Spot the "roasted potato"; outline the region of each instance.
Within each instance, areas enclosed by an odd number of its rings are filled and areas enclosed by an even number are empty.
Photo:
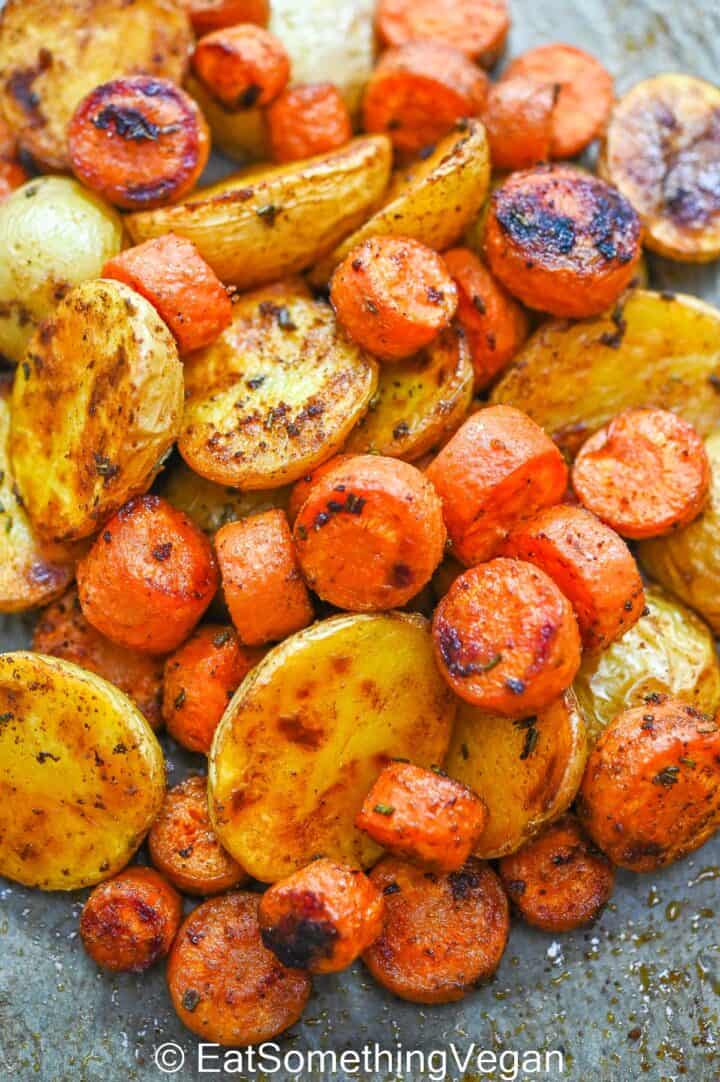
[[[271,157],[269,147],[265,110],[257,108],[234,110],[228,109],[212,96],[200,80],[194,74],[189,74],[185,83],[185,89],[198,104],[211,130],[213,147],[241,163],[266,160]]]
[[[191,239],[221,280],[247,290],[308,268],[363,222],[382,196],[390,177],[391,147],[386,136],[357,137],[337,151],[288,165],[252,169],[206,189],[201,189],[184,204],[129,215],[125,221],[136,244],[169,232]]]
[[[720,422],[720,312],[694,297],[639,290],[629,293],[611,314],[575,323],[548,321],[535,333],[491,394],[491,402],[512,405],[526,412],[549,433],[562,448],[574,454],[585,439],[623,409],[650,406],[672,410],[692,423],[705,436]]]
[[[142,841],[162,803],[165,789],[164,759],[159,744],[142,714],[122,692],[101,678],[67,661],[22,651],[0,655],[0,874],[24,884],[47,890],[71,890],[107,879],[126,865]]]
[[[468,703],[461,702],[446,763],[447,774],[472,788],[488,806],[488,821],[474,853],[483,858],[495,858],[515,852],[547,823],[561,815],[573,801],[581,782],[588,752],[585,723],[575,695],[570,690],[535,717],[514,721],[504,717],[483,714]]]
[[[330,305],[307,297],[290,284],[287,289],[280,285],[244,296],[235,307],[233,322],[208,349],[194,353],[185,363],[186,403],[178,444],[182,456],[197,473],[217,483],[245,489],[266,489],[289,484],[332,455],[341,446],[353,426],[366,409],[377,384],[377,364],[341,334]]]
[[[224,525],[254,514],[277,508],[286,509],[290,498],[290,489],[285,487],[268,490],[243,491],[219,485],[200,476],[190,469],[183,461],[174,465],[160,485],[160,492],[172,505],[186,514],[206,533],[212,536]]]
[[[120,251],[122,239],[122,222],[112,207],[74,180],[62,176],[33,179],[15,191],[0,207],[0,302],[0,352],[10,361],[20,361],[31,335],[41,321],[48,316],[57,302],[74,286],[99,275],[105,262]]]
[[[454,698],[433,665],[431,634],[421,617],[392,613],[379,615],[347,614],[319,622],[275,647],[247,677],[235,695],[217,729],[209,760],[209,802],[212,822],[222,844],[253,877],[271,883],[306,865],[316,854],[353,865],[370,865],[381,855],[380,847],[353,825],[366,794],[384,766],[394,757],[407,757],[423,767],[443,762],[455,709]]]
[[[143,73],[181,82],[194,39],[188,19],[181,6],[172,0],[7,0],[0,22],[0,111],[17,134],[20,147],[31,155],[41,169],[61,171],[70,169],[65,129],[79,101],[97,86],[121,75]]]
[[[183,396],[182,371],[174,339],[151,305],[135,291],[117,281],[100,279],[77,286],[58,306],[53,316],[39,327],[17,369],[13,391],[9,450],[18,487],[35,529],[44,540],[63,541],[87,537],[131,496],[145,491],[179,430]]]
[[[714,716],[720,706],[720,668],[713,638],[707,626],[691,611],[656,588],[647,588],[646,593],[647,614],[600,655],[585,656],[573,686],[586,719],[589,736],[593,742],[608,724],[622,711],[643,704],[650,695],[667,694],[684,700],[702,712]]]

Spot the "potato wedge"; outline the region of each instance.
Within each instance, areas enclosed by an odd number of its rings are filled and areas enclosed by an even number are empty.
[[[91,885],[111,876],[127,864],[142,841],[162,803],[165,789],[164,759],[159,744],[142,714],[122,692],[100,677],[60,659],[22,651],[0,655],[0,874],[23,884],[47,890],[68,890]]]
[[[366,136],[356,138],[335,152],[283,166],[249,170],[197,193],[184,204],[128,215],[124,220],[136,244],[171,231],[192,240],[223,282],[248,289],[306,269],[335,246],[347,234],[358,227],[382,197],[390,176],[391,146],[386,136]]]
[[[490,157],[485,129],[480,120],[462,121],[462,130],[450,134],[438,144],[433,154],[424,161],[396,173],[381,208],[315,267],[310,276],[312,283],[321,286],[327,283],[335,268],[353,248],[369,237],[380,235],[394,235],[411,237],[438,251],[443,251],[455,243],[476,217],[486,198],[490,181]]]
[[[183,462],[177,462],[168,472],[167,478],[162,480],[159,490],[164,498],[187,515],[208,535],[213,536],[221,526],[254,514],[277,508],[287,509],[291,489],[287,487],[265,490],[242,491],[217,484],[198,475]]]
[[[144,298],[118,281],[100,279],[77,286],[58,306],[53,316],[38,328],[16,373],[13,391],[10,442],[12,466],[22,498],[39,537],[52,541],[70,541],[88,536],[131,496],[146,491],[179,429],[183,402],[183,377],[175,341],[153,307]]]
[[[182,6],[169,0],[7,0],[0,22],[0,111],[16,133],[21,148],[31,155],[39,166],[48,171],[70,170],[65,128],[80,100],[96,86],[124,74],[146,73],[180,82],[186,68],[194,36]]]
[[[373,453],[414,461],[449,437],[463,421],[472,401],[474,377],[472,362],[466,340],[451,326],[423,351],[408,360],[381,367],[377,390],[366,413],[353,430],[344,447],[345,452],[360,454]]]
[[[573,686],[585,716],[590,738],[594,742],[610,721],[622,711],[642,704],[647,696],[667,694],[684,700],[702,712],[714,716],[720,706],[720,666],[710,630],[698,616],[656,587],[646,588],[647,613],[629,630],[599,655],[585,656]]]
[[[485,859],[503,856],[516,851],[545,825],[563,813],[574,799],[581,781],[588,752],[585,724],[573,691],[569,691],[536,717],[514,722],[504,717],[482,715],[469,704],[461,702],[445,767],[449,775],[465,783],[481,796],[488,808],[488,823],[474,852]]]
[[[512,405],[528,413],[568,453],[576,453],[584,440],[621,410],[648,405],[672,410],[692,423],[705,436],[720,422],[720,311],[693,297],[638,290],[628,293],[612,314],[575,323],[553,320],[542,325],[519,353],[518,358],[490,395],[492,402]]]
[[[350,430],[366,409],[377,384],[377,363],[340,334],[331,306],[308,297],[290,285],[286,290],[280,285],[244,296],[235,307],[233,322],[211,346],[190,356],[185,363],[186,405],[178,443],[180,453],[193,470],[216,483],[244,489],[267,489],[289,484],[331,456],[342,445]]]
[[[255,878],[271,883],[298,869],[320,854],[339,861],[367,866],[379,859],[381,848],[354,826],[354,818],[381,769],[394,757],[407,757],[422,766],[443,762],[455,710],[455,699],[435,669],[428,625],[421,617],[393,613],[342,615],[317,623],[274,648],[247,677],[228,707],[216,733],[209,761],[209,805],[214,827],[223,845]]]

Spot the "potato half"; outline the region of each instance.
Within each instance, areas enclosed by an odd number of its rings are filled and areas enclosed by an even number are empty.
[[[16,373],[13,391],[10,442],[12,465],[22,497],[37,533],[46,540],[67,541],[90,535],[131,496],[146,490],[179,429],[183,400],[182,369],[173,337],[152,306],[136,292],[117,281],[100,279],[77,286],[58,306],[53,316],[38,328]]]
[[[0,654],[0,873],[23,884],[47,890],[69,890],[103,881],[126,865],[141,843],[162,803],[165,787],[164,760],[160,746],[141,712],[121,691],[103,679],[67,661],[27,652]]]
[[[381,769],[394,757],[406,757],[423,766],[442,763],[447,748],[456,702],[434,666],[431,637],[426,621],[416,616],[391,613],[336,616],[302,631],[272,650],[245,680],[231,702],[217,730],[209,760],[209,798],[212,820],[222,843],[250,874],[262,881],[274,882],[308,863],[316,854],[367,867],[380,857],[381,849],[354,826],[354,818]]]
[[[253,490],[243,491],[214,483],[192,471],[183,461],[173,465],[157,488],[163,497],[193,520],[203,531],[212,536],[225,524],[271,509],[287,509],[291,489],[285,487],[268,490]]]

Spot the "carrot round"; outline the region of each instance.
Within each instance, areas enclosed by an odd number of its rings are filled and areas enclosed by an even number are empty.
[[[292,487],[287,512],[289,522],[293,525],[300,510],[310,494],[313,486],[319,480],[328,472],[353,457],[353,455],[341,453],[334,456],[298,480]]]
[[[80,933],[84,949],[100,967],[115,971],[139,972],[148,968],[167,954],[176,935],[182,916],[181,895],[154,870],[146,867],[133,866],[102,883],[93,890],[83,908],[80,919]]]
[[[305,972],[284,967],[262,943],[257,915],[259,897],[247,892],[235,892],[203,903],[186,918],[177,936],[168,961],[167,978],[172,1003],[181,1021],[193,1032],[204,1040],[230,1046],[243,1046],[272,1039],[300,1019],[311,990],[310,978]]]
[[[216,535],[215,542],[225,599],[241,643],[247,646],[255,646],[282,639],[308,625],[313,620],[313,608],[299,569],[295,548],[285,513],[278,508],[223,526]]]
[[[314,484],[295,521],[294,532],[301,566],[307,582],[323,599],[341,608],[357,611],[383,610],[402,606],[421,590],[442,558],[445,536],[440,503],[431,485],[420,471],[403,461],[382,456],[355,456],[329,471]]]
[[[574,489],[583,505],[623,536],[638,539],[662,535],[688,524],[700,513],[709,493],[711,469],[703,441],[691,424],[669,411],[657,409],[635,409],[621,413],[584,443],[573,466],[572,481]]]
[[[78,593],[84,616],[97,630],[120,645],[154,654],[163,654],[177,648],[188,635],[212,600],[218,585],[217,568],[209,541],[190,519],[158,496],[147,495],[130,500],[107,523],[77,568]]]
[[[509,532],[517,523],[560,501],[567,487],[567,468],[559,450],[541,428],[524,413],[510,406],[494,406],[482,409],[470,417],[427,467],[426,475],[442,498],[444,518],[453,547],[453,554],[467,565],[482,562],[497,554]]]
[[[547,932],[566,932],[592,923],[611,896],[614,885],[614,868],[608,859],[590,843],[574,816],[568,814],[545,829],[543,833],[514,854],[501,859],[498,870],[504,887],[519,913],[526,922]]]
[[[509,170],[524,169],[549,160],[551,151],[553,112],[555,97],[555,86],[550,82],[543,84],[520,77],[500,81],[491,86],[482,118],[487,133],[493,167],[497,170]]]
[[[489,83],[486,74],[456,48],[434,41],[414,41],[389,50],[382,55],[367,85],[363,102],[363,120],[365,131],[372,133],[388,133],[396,149],[407,155],[412,155],[436,143],[451,130],[455,123],[465,117],[480,116],[485,104]]]
[[[232,696],[246,675],[263,656],[263,651],[241,646],[236,633],[232,627],[215,624],[201,626],[165,663],[162,712],[169,732],[182,746],[192,751],[208,754],[215,730]]]
[[[441,672],[456,694],[486,712],[524,719],[549,705],[567,689],[576,675],[580,662],[580,635],[571,605],[549,576],[531,564],[512,559],[498,558],[465,571],[453,584],[435,611],[433,626],[436,659]]]
[[[4,201],[13,191],[30,179],[29,176],[18,162],[11,160],[0,160],[0,203]]]
[[[192,62],[196,74],[213,97],[229,110],[238,110],[269,105],[285,87],[290,75],[290,59],[281,41],[272,33],[260,26],[250,23],[245,23],[214,31],[201,38],[194,51]]]
[[[139,75],[114,80],[97,87],[80,102],[68,125],[68,138],[72,168],[79,179],[119,207],[138,210],[161,206],[184,195],[194,186],[209,159],[210,139],[207,123],[193,99],[172,82],[154,77]]]
[[[207,783],[205,778],[195,775],[169,790],[148,835],[149,852],[153,864],[176,888],[189,895],[210,895],[226,891],[247,880],[247,874],[221,846],[210,824],[207,800]]]
[[[458,293],[457,319],[464,331],[469,345],[475,373],[475,390],[483,390],[500,374],[513,358],[529,335],[530,326],[528,316],[522,307],[493,276],[470,249],[457,248],[443,253],[443,259],[456,285]]]
[[[468,787],[435,770],[428,770],[410,763],[394,762],[385,767],[369,792],[355,821],[357,826],[393,855],[437,872],[457,871],[465,864],[481,835],[487,819],[487,810],[482,800]]]
[[[228,326],[232,318],[232,304],[225,288],[191,241],[168,234],[121,252],[105,264],[101,276],[123,281],[151,302],[175,337],[181,354],[207,346]]]
[[[578,813],[590,837],[616,865],[635,871],[650,871],[670,863],[700,847],[720,826],[720,724],[681,701],[654,694],[647,696],[645,704],[621,713],[602,733],[589,758],[578,801]]]
[[[346,968],[381,934],[385,901],[382,894],[361,870],[326,859],[318,859],[274,885],[262,896],[259,907],[259,920],[263,944],[274,953],[284,965],[305,969],[313,973],[332,973]]]
[[[473,59],[488,67],[492,66],[503,51],[510,25],[510,19],[507,0],[379,0],[376,9],[376,29],[381,42],[386,46],[399,46],[411,41],[422,39],[448,44],[460,50]]]
[[[508,902],[498,878],[490,866],[472,857],[459,871],[439,876],[392,857],[386,857],[370,872],[370,880],[383,892],[385,899],[385,921],[382,935],[363,953],[363,960],[375,980],[399,997],[417,1003],[441,1003],[459,1000],[479,982],[489,979],[498,967],[506,946],[509,930]]]
[[[349,336],[364,349],[383,361],[394,361],[411,356],[430,343],[453,317],[457,304],[457,289],[440,256],[430,248],[411,238],[381,236],[368,239],[349,253],[336,270],[330,283],[330,298],[339,321]]]
[[[181,0],[182,5],[188,13],[196,34],[200,36],[216,30],[242,23],[254,23],[264,27],[269,20],[270,8],[269,0]]]
[[[513,60],[504,73],[502,81],[522,77],[542,85],[550,85],[556,88],[552,122],[551,154],[553,158],[574,158],[594,139],[602,133],[612,108],[614,89],[612,77],[599,61],[583,50],[564,44],[550,44],[532,49]]]
[[[512,174],[492,195],[485,230],[485,248],[491,270],[514,296],[530,307],[562,317],[581,318],[604,312],[630,284],[641,256],[641,228],[637,213],[618,191],[597,178],[569,166],[544,166]]]
[[[637,565],[627,546],[615,532],[582,508],[564,504],[546,509],[514,530],[503,548],[503,555],[520,559],[533,564],[550,576],[574,607],[584,648],[593,651],[602,650],[636,623],[643,613],[645,603],[643,585]]]
[[[274,161],[284,163],[304,159],[339,148],[349,141],[352,136],[352,124],[349,112],[342,95],[331,82],[318,83],[300,85],[284,90],[269,107],[266,118],[271,155]]]

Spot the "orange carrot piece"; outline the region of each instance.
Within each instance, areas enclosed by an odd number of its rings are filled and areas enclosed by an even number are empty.
[[[0,204],[16,189],[26,182],[29,178],[29,176],[18,162],[10,160],[0,160]]]
[[[334,456],[301,478],[292,486],[287,512],[288,520],[292,526],[303,505],[309,496],[313,485],[318,481],[329,471],[354,456],[347,454],[341,453]]]
[[[500,81],[490,88],[483,118],[490,146],[493,167],[497,170],[525,169],[550,159],[553,114],[555,91],[553,83],[542,84],[520,77]]]
[[[267,25],[270,12],[269,0],[181,0],[182,5],[187,11],[196,34],[201,36],[210,32],[243,23],[254,23],[261,26]]]
[[[379,0],[376,11],[376,30],[384,46],[397,46],[420,39],[438,42],[453,46],[486,67],[492,66],[503,52],[510,25],[510,19],[507,0]]]
[[[200,39],[194,51],[192,62],[195,73],[213,97],[229,110],[239,110],[267,106],[280,94],[287,84],[290,74],[290,60],[281,40],[262,27],[249,22],[214,31]]]
[[[352,123],[348,109],[339,91],[331,82],[298,85],[285,90],[276,99],[268,109],[266,117],[271,154],[274,161],[284,163],[305,159],[343,146],[352,136]]]
[[[182,917],[181,895],[152,868],[133,866],[97,886],[86,901],[80,917],[80,934],[85,950],[99,966],[117,972],[142,972],[167,954],[174,939]]]

